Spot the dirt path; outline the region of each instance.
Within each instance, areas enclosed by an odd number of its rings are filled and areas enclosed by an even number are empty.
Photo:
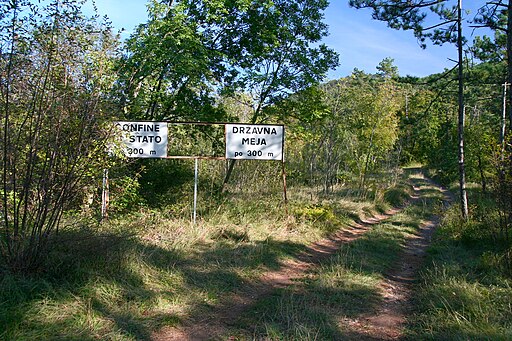
[[[421,266],[426,249],[428,247],[432,233],[437,225],[437,220],[433,220],[423,224],[420,228],[419,234],[413,237],[408,241],[403,253],[400,257],[400,262],[388,273],[380,288],[380,294],[384,301],[375,314],[363,316],[356,319],[347,319],[341,322],[360,339],[375,340],[396,340],[402,337],[402,327],[406,321],[406,317],[410,309],[408,303],[412,293],[412,289],[416,279],[418,271]]]
[[[386,274],[386,278],[381,285],[381,295],[384,299],[384,303],[379,308],[375,314],[363,316],[357,319],[341,321],[361,340],[397,340],[402,338],[403,326],[406,321],[406,317],[411,311],[410,300],[412,297],[413,288],[417,278],[418,272],[421,267],[433,234],[439,223],[439,216],[433,216],[431,219],[423,223],[416,234],[408,240],[399,258],[400,261]],[[438,187],[443,194],[443,208],[448,207],[454,200],[453,195],[448,191],[439,187],[430,180],[426,179],[432,186]]]
[[[308,249],[293,260],[287,261],[277,270],[264,273],[257,282],[242,288],[238,291],[227,296],[206,316],[192,317],[188,320],[184,321],[181,327],[175,328],[166,327],[152,335],[152,340],[156,341],[171,340],[205,340],[220,339],[230,325],[249,307],[261,299],[271,294],[275,289],[282,288],[292,285],[296,280],[304,276],[311,268],[324,261],[338,250],[342,244],[348,243],[357,239],[370,229],[374,225],[382,222],[399,212],[402,209],[392,209],[384,214],[373,217],[352,225],[330,237],[311,245]],[[405,321],[412,284],[418,271],[426,249],[430,242],[431,236],[438,222],[436,216],[422,225],[418,235],[408,241],[400,262],[387,275],[385,280],[382,284],[381,293],[384,298],[384,303],[375,315],[362,317],[356,320],[347,320],[341,322],[360,337],[364,337],[370,340],[393,340],[401,337],[401,327]],[[450,200],[446,194],[446,201]],[[419,194],[418,189],[414,191]],[[416,195],[413,200],[418,199]]]

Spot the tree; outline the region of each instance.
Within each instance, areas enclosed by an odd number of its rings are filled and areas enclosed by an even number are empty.
[[[222,113],[214,109],[213,85],[221,80],[224,75],[218,53],[209,49],[200,32],[200,24],[193,17],[189,16],[185,4],[172,5],[151,1],[149,9],[149,21],[139,26],[126,43],[124,56],[118,61],[118,95],[125,117],[131,119],[164,120],[195,120],[206,121],[222,117]]]
[[[459,179],[461,210],[462,217],[466,220],[468,217],[468,208],[466,188],[464,156],[464,110],[463,49],[464,39],[462,33],[462,1],[458,0],[455,5],[448,6],[451,1],[447,0],[424,0],[402,1],[387,0],[381,1],[359,0],[349,0],[350,6],[357,8],[371,8],[373,11],[373,18],[379,20],[386,21],[389,27],[396,29],[413,30],[414,34],[419,40],[424,48],[426,47],[425,40],[429,39],[435,44],[442,44],[447,42],[456,43],[458,50],[458,80],[459,84],[458,123],[459,150],[458,154],[459,164]],[[427,16],[426,9],[439,16],[440,22],[430,26],[425,26],[425,20]]]
[[[512,84],[512,1],[499,0],[497,1],[486,1],[486,4],[479,10],[479,14],[475,21],[475,27],[485,27],[489,28],[495,32],[494,39],[486,37],[477,41],[477,56],[485,61],[501,62],[504,61],[506,68],[505,82],[502,81],[504,93],[503,113],[501,125],[500,144],[500,154],[496,161],[497,175],[497,185],[495,191],[500,217],[500,228],[505,231],[508,239],[512,224],[512,106],[512,91],[510,91],[510,84]],[[508,126],[507,123],[507,115],[506,108],[508,108]]]
[[[478,50],[479,54],[477,56],[483,60],[492,60],[496,61],[505,59],[507,67],[506,78],[506,83],[512,84],[512,1],[508,0],[498,0],[496,1],[486,1],[484,5],[479,9],[478,14],[475,19],[475,23],[474,27],[485,27],[489,28],[495,32],[494,41],[487,37],[477,40]],[[509,130],[512,126],[512,106],[509,105],[508,113],[509,119]],[[508,102],[512,104],[512,93],[508,93]]]
[[[458,0],[457,9],[457,38],[458,62],[458,137],[459,177],[459,185],[462,219],[467,220],[469,215],[468,208],[468,202],[466,188],[466,177],[464,153],[464,141],[465,119],[464,94],[464,80],[463,57],[463,46],[462,23],[462,0]]]
[[[391,59],[386,59],[379,66],[380,73],[374,76],[355,70],[352,76],[329,82],[320,86],[320,93],[317,89],[299,93],[296,97],[307,105],[306,110],[310,115],[296,115],[289,125],[296,135],[302,136],[301,151],[296,151],[302,158],[301,163],[296,160],[289,161],[296,165],[300,164],[307,173],[302,179],[311,185],[321,184],[324,192],[330,192],[334,185],[341,183],[351,183],[359,187],[362,193],[366,193],[371,186],[373,180],[387,170],[387,161],[393,152],[398,135],[398,119],[397,114],[401,98],[397,95],[400,91],[386,70],[399,74]],[[323,103],[318,103],[312,97],[320,98]],[[294,112],[290,107],[284,107],[289,112]],[[295,142],[293,148],[297,147]]]
[[[152,1],[150,7],[150,18],[148,23],[141,25],[128,41],[126,54],[120,64],[122,96],[127,114],[147,119],[160,118],[176,119],[183,118],[202,120],[208,119],[179,104],[183,102],[193,106],[196,111],[203,112],[207,106],[211,111],[216,92],[227,93],[241,92],[251,96],[253,112],[250,123],[265,121],[263,114],[265,108],[293,92],[300,91],[321,80],[327,71],[338,64],[338,55],[323,44],[315,46],[327,33],[327,26],[322,22],[323,16],[322,11],[327,7],[328,1],[303,0],[299,1],[281,0],[275,1],[181,0],[177,1]]]
[[[323,12],[328,4],[327,0],[266,0],[262,1],[242,0],[215,0],[211,1],[199,0],[161,1],[153,0],[150,5],[150,21],[140,26],[127,45],[127,53],[120,65],[121,76],[120,81],[121,97],[125,104],[125,111],[128,116],[149,119],[183,119],[209,121],[219,119],[221,113],[213,105],[216,93],[229,94],[243,93],[250,96],[250,102],[246,104],[253,109],[249,123],[260,123],[268,120],[264,110],[292,93],[303,90],[323,79],[327,71],[338,65],[338,54],[319,42],[327,33],[327,26],[322,22]],[[227,183],[235,163],[232,159],[224,183]]]
[[[7,266],[14,271],[30,271],[40,265],[41,255],[47,250],[51,236],[57,231],[64,210],[70,207],[79,195],[85,179],[92,175],[104,158],[105,149],[103,142],[107,134],[104,128],[104,114],[107,110],[103,104],[108,95],[107,90],[112,86],[109,63],[116,40],[107,27],[83,17],[79,10],[80,1],[61,1],[55,0],[45,6],[23,1],[11,1],[3,8],[0,18],[1,31],[0,40],[0,71],[1,148],[0,153],[2,178],[0,192],[0,253]]]

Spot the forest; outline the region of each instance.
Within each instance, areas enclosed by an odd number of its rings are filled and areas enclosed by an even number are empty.
[[[512,333],[512,1],[472,1],[473,13],[459,0],[347,1],[351,10],[370,9],[373,19],[386,22],[390,29],[408,30],[426,50],[429,44],[447,44],[459,53],[454,68],[424,77],[403,76],[390,55],[375,66],[376,73],[355,69],[346,77],[330,80],[325,75],[344,61],[338,53],[321,41],[331,33],[323,18],[329,0],[148,0],[148,19],[124,40],[105,16],[83,14],[86,0],[0,0],[0,339],[5,340],[364,340],[509,340]],[[225,160],[225,125],[231,123],[285,126],[284,161]],[[124,156],[115,122],[168,122],[168,159],[134,158]],[[415,262],[411,283],[397,284],[405,293],[397,311],[405,320],[384,330],[364,324],[387,303],[382,293],[399,263],[413,259],[406,255],[412,239],[420,235],[429,240],[425,247],[413,246],[425,261]],[[331,238],[335,246],[322,256],[314,247]],[[355,239],[338,231],[361,230]],[[305,252],[316,260],[302,264]],[[432,231],[423,235],[423,227],[432,225]],[[484,34],[472,35],[467,28]]]

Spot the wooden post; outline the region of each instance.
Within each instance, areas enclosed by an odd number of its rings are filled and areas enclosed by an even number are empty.
[[[282,156],[281,160],[282,166],[283,189],[284,202],[285,208],[285,212],[288,217],[289,213],[288,208],[287,185],[286,180],[285,157],[285,131],[283,126],[282,143]]]

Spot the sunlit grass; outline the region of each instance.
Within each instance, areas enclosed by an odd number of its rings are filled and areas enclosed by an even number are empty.
[[[458,207],[452,207],[445,218],[430,249],[430,259],[421,275],[421,284],[416,292],[416,312],[411,319],[407,334],[412,339],[439,340],[512,340],[512,281],[491,262],[488,261],[493,249],[493,242],[485,236],[489,233],[489,229],[482,226],[477,227],[473,221],[463,225],[458,218]]]
[[[232,291],[258,279],[262,272],[279,269],[283,261],[295,256],[312,243],[351,223],[390,207],[389,203],[365,201],[336,192],[332,196],[312,195],[310,191],[299,188],[289,190],[290,199],[287,216],[280,192],[272,194],[253,192],[233,193],[215,209],[210,207],[194,226],[188,219],[174,216],[172,211],[141,208],[138,212],[112,219],[103,225],[62,231],[58,245],[48,258],[46,271],[33,278],[16,278],[9,275],[4,276],[0,298],[0,339],[76,339],[137,340],[150,338],[151,333],[165,326],[178,326],[183,319],[202,314]],[[258,303],[267,319],[259,319],[258,335],[287,339],[339,338],[339,324],[329,316],[355,315],[377,303],[378,299],[375,289],[407,234],[412,233],[419,223],[413,220],[412,214],[427,214],[428,204],[410,206],[411,213],[396,216],[396,224],[380,224],[359,241],[342,249],[338,255],[299,285],[299,290],[284,290]],[[283,317],[294,331],[283,329]],[[242,328],[238,333],[245,336],[247,331]]]

